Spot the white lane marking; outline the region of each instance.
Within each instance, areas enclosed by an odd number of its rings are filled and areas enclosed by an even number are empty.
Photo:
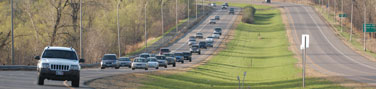
[[[363,63],[356,61],[350,57],[346,55],[342,52],[340,50],[339,51],[337,47],[335,47],[331,41],[329,41],[328,37],[325,35],[324,34],[322,31],[322,28],[319,26],[318,25],[315,19],[312,18],[314,17],[310,14],[308,14],[313,21],[317,28],[318,26],[319,30],[327,42],[338,52],[342,55],[354,62],[356,62],[356,63],[364,65],[364,66],[369,68],[374,69],[376,70],[376,68],[373,67]],[[309,11],[305,8],[307,7],[303,7],[305,10],[306,11],[308,12]],[[303,6],[299,6],[301,7]]]

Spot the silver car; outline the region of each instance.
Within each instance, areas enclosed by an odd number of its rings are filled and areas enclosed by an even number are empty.
[[[211,37],[218,39],[220,38],[220,34],[219,33],[215,33],[211,35],[213,36]]]
[[[196,39],[191,39],[188,41],[188,45],[196,44]]]
[[[131,68],[132,61],[131,61],[129,57],[120,57],[118,61],[119,66],[122,67],[127,67]]]
[[[159,55],[160,56],[156,56],[157,60],[159,64],[159,66],[161,66],[167,68],[168,62],[165,56]]]
[[[132,64],[132,68],[131,66],[132,70],[139,69],[143,69],[148,70],[148,64],[146,59],[141,57],[137,57],[133,60]]]
[[[107,67],[114,67],[115,69],[119,69],[120,68],[117,62],[117,58],[116,54],[105,54],[102,59],[100,65],[101,63],[101,69],[105,69]]]
[[[214,19],[210,19],[209,22],[209,24],[216,24],[216,20]]]
[[[152,68],[159,69],[159,64],[157,60],[158,59],[154,57],[151,57],[147,58],[148,63],[147,61],[147,63],[149,68]]]

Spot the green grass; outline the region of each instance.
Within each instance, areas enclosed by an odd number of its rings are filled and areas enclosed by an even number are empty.
[[[318,13],[320,13],[328,22],[334,26],[335,30],[337,30],[340,34],[341,37],[345,39],[346,39],[346,41],[350,42],[352,46],[358,50],[364,50],[363,46],[362,42],[363,44],[363,36],[358,34],[353,34],[351,43],[350,40],[350,36],[351,28],[349,27],[344,26],[342,32],[341,31],[341,26],[338,21],[336,25],[333,18],[334,14],[333,12],[329,12],[329,16],[328,14],[326,10],[327,9],[321,8],[319,7],[321,6],[315,5],[317,6],[313,6],[318,9]],[[369,50],[365,51],[365,53],[369,55],[370,55],[375,58],[376,58],[376,53],[373,52]],[[335,13],[337,14],[339,13]],[[335,15],[337,16],[339,15]],[[345,22],[344,20],[343,22]]]
[[[152,40],[149,40],[147,44],[148,46],[149,44],[149,46],[153,44],[162,38],[167,34],[169,33],[177,27],[175,26],[174,26],[169,29],[162,35]],[[138,53],[146,48],[145,44],[144,46],[138,49],[137,50],[127,54],[126,56],[135,55],[133,54]],[[187,22],[188,19],[186,18],[187,19],[179,20],[178,26],[179,25],[180,26],[182,24],[186,22]]]
[[[241,80],[243,77],[243,72],[247,72],[247,76],[245,78],[245,86],[251,86],[252,89],[258,89],[262,88],[269,89],[284,89],[288,88],[293,89],[301,89],[302,81],[300,69],[295,66],[298,61],[288,49],[289,44],[284,25],[282,22],[281,12],[277,9],[257,11],[256,12],[255,18],[257,18],[255,24],[240,23],[235,31],[234,39],[227,43],[225,49],[221,51],[206,63],[186,72],[182,72],[170,75],[148,75],[146,80],[142,81],[143,86],[139,87],[141,89],[234,89],[238,88],[237,76],[240,76]],[[345,88],[321,78],[306,78],[306,88],[320,88],[341,89]],[[262,39],[259,39],[258,35],[260,32]]]

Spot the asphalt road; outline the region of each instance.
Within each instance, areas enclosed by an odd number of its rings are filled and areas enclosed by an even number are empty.
[[[270,4],[279,7],[277,8],[282,8],[285,10],[286,14],[290,27],[293,40],[297,49],[300,49],[302,34],[310,34],[310,46],[307,50],[307,66],[308,66],[321,73],[323,73],[331,77],[344,77],[344,78],[368,84],[373,86],[376,85],[376,63],[366,58],[359,54],[349,47],[340,39],[338,37],[332,28],[327,24],[320,17],[313,7],[305,5],[288,3],[278,2],[273,2]],[[241,3],[267,4],[260,2],[264,0],[214,0],[217,1],[223,1]]]
[[[215,27],[221,27],[223,32],[221,38],[215,40],[214,48],[202,49],[202,54],[200,55],[194,54],[192,62],[185,61],[185,64],[177,63],[177,67],[168,66],[168,68],[160,68],[159,70],[173,69],[189,67],[193,65],[201,62],[213,53],[217,49],[219,45],[227,34],[230,28],[236,19],[237,15],[231,15],[228,14],[228,10],[222,10],[218,8],[215,12],[214,12],[207,18],[199,24],[192,28],[191,32],[186,34],[178,41],[169,47],[172,51],[176,52],[189,51],[189,47],[187,44],[189,36],[193,35],[197,32],[202,32],[205,38],[213,33]],[[37,85],[37,71],[0,71],[0,89],[62,89],[71,88],[71,81],[59,81],[45,80],[45,84],[42,86]],[[149,69],[148,71],[144,70],[132,70],[128,68],[112,69],[106,69],[102,70],[98,68],[94,69],[82,69],[80,76],[80,88],[91,88],[83,84],[83,83],[91,80],[103,77],[129,73],[139,72],[158,71],[155,69]],[[217,24],[208,24],[210,19],[214,18],[216,15],[220,16],[221,20],[217,21]],[[236,7],[236,14],[238,13],[240,9]],[[205,40],[204,38],[199,40]]]

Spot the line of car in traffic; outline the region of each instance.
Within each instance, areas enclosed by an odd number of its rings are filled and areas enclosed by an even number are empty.
[[[126,67],[133,70],[138,69],[142,69],[147,70],[151,68],[159,69],[159,67],[167,68],[169,64],[173,67],[177,67],[176,66],[179,61],[182,65],[186,61],[192,62],[193,58],[191,54],[196,53],[200,56],[202,52],[201,49],[208,49],[209,47],[213,47],[214,43],[214,39],[219,39],[222,34],[222,28],[216,27],[211,35],[210,35],[205,38],[203,33],[198,32],[193,36],[189,36],[189,39],[187,43],[189,46],[189,51],[179,52],[171,52],[169,48],[161,48],[158,55],[149,53],[142,53],[137,56],[131,57],[120,57],[118,58],[116,54],[105,54],[101,59],[100,65],[100,69],[113,68],[118,69],[122,67]],[[83,59],[79,59],[75,50],[71,47],[51,47],[49,46],[44,48],[44,50],[40,56],[35,56],[34,59],[38,60],[37,68],[38,74],[38,78],[37,85],[44,85],[44,79],[53,80],[64,81],[66,80],[71,81],[73,87],[79,87],[80,76],[80,72],[81,68],[80,63],[86,61]],[[220,16],[215,16],[209,23],[217,24],[215,21],[220,20]],[[230,8],[230,12],[235,10]],[[205,39],[206,40],[197,41],[200,39]],[[228,5],[229,4],[225,4],[227,9]]]

